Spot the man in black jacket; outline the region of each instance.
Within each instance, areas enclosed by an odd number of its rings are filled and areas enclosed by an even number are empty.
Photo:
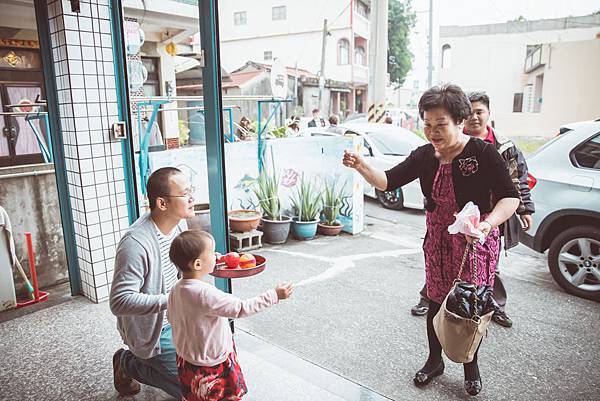
[[[308,126],[309,128],[314,127],[325,127],[326,125],[325,121],[324,119],[320,117],[320,113],[319,109],[313,109],[312,112],[313,120],[309,121]]]
[[[468,95],[472,108],[471,117],[465,121],[465,133],[493,144],[506,162],[512,180],[520,195],[520,204],[515,214],[501,226],[501,234],[504,238],[504,249],[508,250],[518,244],[519,224],[526,231],[531,227],[532,219],[531,215],[535,210],[534,205],[531,199],[530,191],[527,181],[527,165],[523,154],[510,140],[497,136],[492,127],[488,125],[490,116],[489,103],[489,98],[484,92],[475,92]],[[497,267],[495,276],[493,297],[496,303],[496,310],[492,319],[497,323],[505,327],[512,327],[512,322],[505,312],[506,298],[506,292]],[[426,289],[424,288],[420,291],[421,297],[420,302],[410,310],[413,315],[423,315],[427,313],[428,303]]]

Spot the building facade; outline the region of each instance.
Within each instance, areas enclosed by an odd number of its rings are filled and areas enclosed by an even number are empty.
[[[326,80],[346,83],[339,91],[334,90],[324,112],[333,112],[343,97],[342,93],[349,93],[345,113],[364,112],[366,107],[369,72],[368,62],[370,30],[370,2],[363,0],[322,2],[317,0],[299,1],[274,1],[248,2],[240,0],[219,1],[221,56],[222,66],[229,71],[237,70],[250,61],[269,64],[277,57],[286,66],[306,70],[316,75],[323,75]],[[321,70],[324,18],[328,21],[325,49],[324,74],[320,74]]]
[[[531,21],[519,21],[496,24],[472,26],[444,26],[440,28],[438,78],[439,83],[451,82],[457,83],[467,91],[484,91],[490,96],[492,119],[497,129],[503,134],[509,136],[534,136],[549,137],[556,133],[561,125],[569,122],[594,119],[600,117],[600,99],[597,95],[600,90],[600,15]]]

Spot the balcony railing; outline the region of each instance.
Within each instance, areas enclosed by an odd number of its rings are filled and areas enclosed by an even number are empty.
[[[353,26],[354,34],[362,37],[366,39],[370,39],[370,21],[366,18],[359,14],[355,13],[353,16]]]
[[[368,83],[369,81],[369,68],[365,66],[355,64],[353,67],[353,77],[352,81],[358,83]]]

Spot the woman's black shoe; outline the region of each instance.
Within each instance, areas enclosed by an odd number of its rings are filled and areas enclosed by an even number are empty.
[[[445,366],[443,360],[442,360],[436,368],[429,372],[425,371],[422,369],[417,372],[413,380],[415,385],[419,387],[427,385],[433,378],[442,374],[443,374]]]
[[[475,381],[469,381],[465,380],[464,383],[464,387],[466,391],[469,395],[474,396],[478,394],[482,389],[482,384],[481,379],[479,379]]]

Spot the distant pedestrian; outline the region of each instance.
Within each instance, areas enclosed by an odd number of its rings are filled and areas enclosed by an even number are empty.
[[[300,124],[300,120],[297,116],[292,115],[286,123],[286,132],[285,136],[290,138],[297,137],[299,134],[300,129],[299,122]]]
[[[329,117],[329,121],[330,127],[337,127],[337,126],[339,123],[339,119],[337,115],[332,115]]]
[[[338,134],[342,134],[344,133],[344,129],[338,125],[339,123],[339,117],[336,115],[331,115],[329,118],[329,125],[325,131],[337,133]]]
[[[242,117],[238,125],[239,126],[236,132],[236,136],[242,141],[251,139],[251,135],[254,131],[251,127],[251,123],[249,119],[247,117],[243,116]]]
[[[387,124],[393,124],[393,120],[391,116],[389,115],[388,114],[385,118],[384,123]]]
[[[324,119],[320,117],[320,113],[319,109],[314,109],[312,110],[312,114],[313,120],[309,121],[308,126],[309,128],[318,127],[325,127],[326,125],[325,121]]]
[[[205,282],[203,278],[215,269],[215,242],[211,235],[199,230],[191,230],[182,233],[174,239],[170,251],[170,258],[182,275],[182,279],[176,283],[169,296],[167,309],[169,321],[172,327],[174,343],[177,355],[177,365],[183,401],[239,400],[248,392],[243,375],[237,359],[237,354],[228,319],[251,316],[291,296],[293,291],[291,283],[282,284],[251,299],[243,300],[224,292]]]

